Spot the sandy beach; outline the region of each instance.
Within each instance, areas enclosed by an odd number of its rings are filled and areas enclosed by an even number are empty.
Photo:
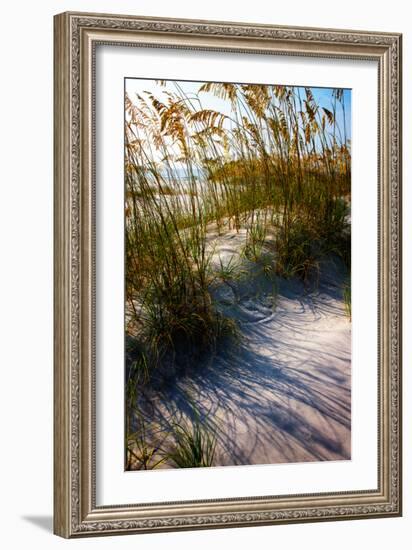
[[[286,280],[267,275],[261,264],[250,261],[240,254],[246,238],[246,230],[228,230],[223,235],[211,234],[207,243],[213,250],[212,265],[235,266],[240,276],[217,285],[211,291],[218,308],[238,324],[240,337],[238,342],[229,342],[218,349],[214,356],[166,379],[160,373],[142,390],[138,405],[147,427],[147,438],[155,447],[158,443],[156,434],[168,431],[173,423],[182,423],[193,415],[193,406],[198,410],[201,418],[206,418],[217,439],[214,464],[219,465],[261,464],[329,460],[349,460],[351,455],[351,323],[344,306],[342,291],[344,272],[340,263],[331,258],[321,263],[317,285],[307,285],[297,279]]]

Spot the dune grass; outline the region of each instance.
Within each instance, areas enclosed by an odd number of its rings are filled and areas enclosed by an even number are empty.
[[[224,282],[233,275],[234,267],[229,264],[216,269],[212,261],[214,250],[208,244],[208,233],[212,227],[222,233],[228,229],[246,228],[245,257],[252,262],[262,262],[266,271],[282,278],[300,277],[306,284],[318,280],[321,259],[331,254],[340,256],[350,272],[350,141],[337,120],[337,111],[345,113],[345,101],[342,89],[331,89],[329,106],[317,104],[311,89],[286,86],[219,83],[199,84],[197,92],[186,92],[182,83],[158,81],[154,86],[158,91],[125,98],[125,212],[127,333],[138,351],[131,363],[128,396],[134,400],[133,385],[147,383],[153,370],[160,366],[173,368],[195,364],[203,355],[215,352],[221,342],[237,333],[235,321],[225,317],[213,301],[211,286]],[[204,108],[202,102],[208,94],[224,100],[230,107],[223,112]],[[191,435],[182,428],[180,435],[181,446],[187,450],[200,441],[196,429]],[[344,290],[344,300],[350,316],[350,286]],[[185,451],[174,461],[184,463]]]
[[[212,466],[215,454],[216,444],[216,437],[207,425],[205,420],[202,421],[197,413],[193,421],[177,424],[175,424],[173,430],[174,446],[167,456],[174,466],[180,468],[207,467]]]
[[[178,423],[174,421],[167,430],[149,424],[137,410],[134,419],[135,423],[134,429],[127,432],[126,441],[126,469],[141,470],[154,470],[166,465],[181,468],[208,467],[213,465],[215,454],[217,439],[208,425],[207,419],[201,419],[198,410],[193,406],[192,411],[192,417],[188,417]],[[154,439],[156,444],[150,443]]]

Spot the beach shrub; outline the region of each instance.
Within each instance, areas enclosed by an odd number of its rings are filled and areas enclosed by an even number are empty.
[[[342,89],[331,89],[328,105],[321,105],[310,88],[276,85],[216,83],[199,84],[198,92],[186,92],[182,82],[158,82],[159,93],[149,92],[125,99],[126,249],[126,297],[130,331],[144,349],[149,370],[163,361],[191,363],[204,352],[215,349],[220,338],[234,326],[213,303],[211,288],[218,276],[211,265],[212,251],[208,245],[208,233],[212,225],[221,233],[232,228],[239,230],[246,227],[244,257],[257,263],[264,250],[266,271],[285,278],[298,277],[306,283],[317,281],[322,259],[331,254],[340,256],[350,272],[350,197],[351,193],[350,142],[346,134],[345,95]],[[226,102],[228,108],[223,112],[204,107],[202,102],[208,94]],[[269,250],[272,255],[272,262],[266,257]],[[344,124],[338,122],[338,111]]]

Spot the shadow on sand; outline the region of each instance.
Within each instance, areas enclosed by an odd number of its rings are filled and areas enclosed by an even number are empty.
[[[229,345],[208,361],[162,384],[147,387],[142,391],[138,406],[147,425],[155,425],[163,431],[170,431],[172,425],[193,416],[193,408],[197,409],[201,419],[206,419],[217,438],[216,465],[255,464],[350,459],[351,399],[350,374],[350,324],[344,314],[340,287],[333,275],[334,284],[324,278],[316,293],[306,294],[299,283],[280,286],[277,308],[260,315],[265,308],[265,293],[261,292],[251,303],[246,298],[237,302],[235,315],[240,322],[242,337],[241,343]]]

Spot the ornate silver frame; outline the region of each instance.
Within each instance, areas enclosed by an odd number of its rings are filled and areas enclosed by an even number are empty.
[[[154,532],[392,516],[401,516],[401,38],[400,34],[242,24],[237,23],[185,20],[79,13],[63,13],[55,17],[54,45],[55,53],[55,165],[54,169],[55,209],[55,268],[54,435],[54,532],[63,537],[109,534]],[[282,496],[113,506],[96,506],[94,468],[95,455],[94,442],[94,238],[93,215],[94,169],[93,121],[94,50],[97,44],[115,44],[247,52],[374,60],[378,63],[379,117],[378,155],[379,207],[379,313],[379,389],[378,490]]]

